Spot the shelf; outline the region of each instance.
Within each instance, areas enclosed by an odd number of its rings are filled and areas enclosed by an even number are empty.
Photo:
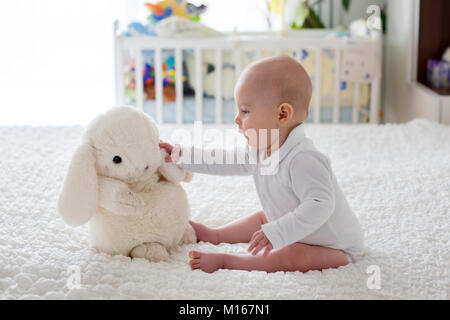
[[[433,87],[432,86],[427,84],[421,83],[421,85],[427,88],[437,94],[444,97],[450,96],[450,88],[445,89],[441,89]]]

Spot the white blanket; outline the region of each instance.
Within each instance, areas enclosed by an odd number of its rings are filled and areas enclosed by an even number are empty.
[[[33,298],[75,299],[82,298],[213,299],[308,299],[427,298],[450,299],[450,285],[449,269],[450,257],[450,127],[439,125],[423,120],[415,120],[409,123],[397,125],[307,125],[306,132],[315,142],[318,148],[330,157],[338,180],[352,207],[359,217],[366,235],[367,255],[362,261],[338,269],[306,272],[274,273],[220,270],[212,275],[199,270],[191,271],[188,262],[188,251],[192,249],[222,252],[245,252],[248,245],[242,244],[216,246],[204,243],[183,246],[172,251],[168,262],[151,263],[145,260],[102,254],[89,247],[87,226],[74,229],[65,225],[56,212],[56,202],[68,163],[83,131],[83,127],[0,127],[0,299]],[[261,209],[250,177],[220,177],[196,175],[191,183],[184,184],[191,205],[193,220],[216,227]],[[162,137],[168,137],[173,127],[161,126]],[[80,287],[74,285],[79,270]]]

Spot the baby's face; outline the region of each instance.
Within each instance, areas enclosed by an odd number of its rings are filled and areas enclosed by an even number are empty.
[[[277,143],[284,140],[294,124],[297,125],[306,119],[312,91],[309,76],[301,65],[291,57],[283,56],[276,56],[258,61],[243,71],[238,80],[235,89],[235,99],[238,113],[234,122],[239,126],[239,130],[246,137],[249,145],[260,150],[266,150],[270,147],[277,147]]]
[[[247,140],[250,146],[257,148],[257,150],[263,150],[273,143],[273,140],[279,137],[276,135],[271,135],[271,129],[278,129],[277,122],[277,114],[275,105],[271,105],[263,96],[271,95],[271,92],[266,92],[262,94],[252,85],[252,81],[244,80],[237,83],[235,91],[235,98],[237,110],[237,115],[234,122],[239,126],[239,131],[243,134]]]

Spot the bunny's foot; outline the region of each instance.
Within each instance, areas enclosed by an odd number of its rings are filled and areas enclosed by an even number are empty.
[[[165,261],[169,259],[169,255],[166,248],[159,243],[153,242],[151,243],[145,243],[140,245],[133,248],[130,254],[131,258],[143,258],[147,259],[152,262]]]

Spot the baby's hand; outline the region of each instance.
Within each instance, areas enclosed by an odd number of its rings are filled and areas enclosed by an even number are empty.
[[[161,140],[160,139],[159,146],[159,147],[166,150],[168,154],[165,158],[165,162],[176,162],[180,159],[181,153],[181,147],[177,144],[174,146]]]
[[[273,246],[262,230],[259,230],[254,233],[250,241],[250,245],[248,249],[250,253],[253,249],[252,255],[256,255],[261,249],[265,248],[263,255],[263,256],[267,256],[269,252],[273,249]]]

